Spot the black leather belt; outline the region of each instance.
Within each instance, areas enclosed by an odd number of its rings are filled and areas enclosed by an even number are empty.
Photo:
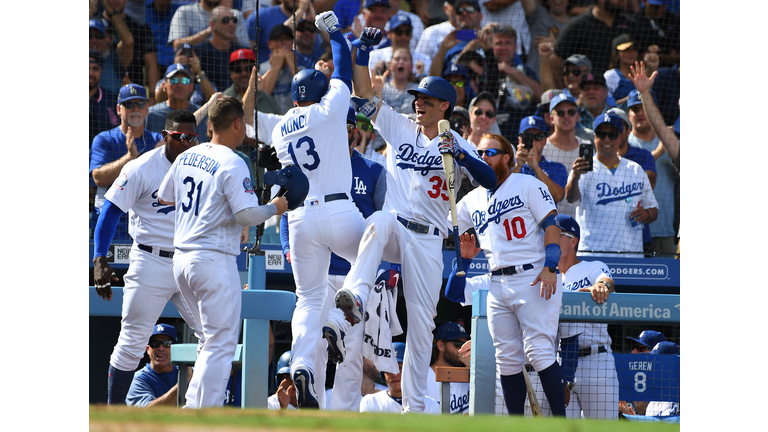
[[[158,254],[160,257],[171,258],[175,255],[173,251],[167,251],[159,250]],[[144,245],[142,244],[138,244],[138,248],[141,250],[151,253],[153,252],[153,247]]]
[[[345,193],[334,193],[336,194],[332,194],[326,195],[324,197],[324,202],[330,202],[344,199],[344,200],[348,199],[348,195]],[[299,207],[304,206],[304,205],[303,201],[299,206]]]
[[[425,225],[414,221],[410,221],[400,216],[397,216],[397,220],[406,228],[412,231],[422,234],[429,234],[429,225]],[[439,235],[439,230],[435,227],[433,235]]]
[[[493,276],[494,275],[514,275],[518,273],[515,267],[517,266],[511,266],[505,268],[499,269],[491,272]],[[524,271],[530,270],[534,268],[535,267],[531,264],[524,264],[522,267]]]
[[[579,357],[584,357],[592,354],[592,352],[591,348],[585,348],[579,350]],[[603,353],[607,352],[606,346],[602,345],[597,348],[597,352],[595,353]]]

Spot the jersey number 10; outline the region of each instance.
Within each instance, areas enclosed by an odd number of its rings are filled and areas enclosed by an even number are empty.
[[[194,178],[190,176],[188,176],[184,179],[183,184],[190,184],[190,188],[187,194],[188,200],[186,203],[182,203],[181,209],[185,212],[189,212],[192,207],[194,200],[194,215],[198,217],[198,211],[199,203],[201,192],[203,185],[202,181],[196,185]]]
[[[517,239],[521,239],[526,236],[526,232],[525,223],[523,218],[519,216],[511,219],[511,223],[509,219],[504,220],[503,224],[506,230],[507,240],[511,241],[513,236]]]

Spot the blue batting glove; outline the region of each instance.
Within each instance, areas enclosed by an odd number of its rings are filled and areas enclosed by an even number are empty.
[[[383,32],[377,28],[371,27],[366,27],[363,31],[358,39],[353,41],[352,45],[363,51],[367,51],[370,47],[378,45],[382,41],[383,37]]]

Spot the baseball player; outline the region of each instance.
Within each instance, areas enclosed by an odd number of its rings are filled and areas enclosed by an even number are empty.
[[[359,408],[359,412],[391,413],[401,413],[405,411],[404,400],[401,383],[406,344],[401,342],[394,342],[393,346],[400,370],[400,373],[394,374],[387,372],[381,372],[382,378],[387,383],[387,390],[378,392],[364,396],[360,402]],[[425,408],[422,413],[429,414],[440,414],[440,407],[438,402],[429,396],[425,396],[424,399]]]
[[[354,261],[364,228],[364,218],[349,197],[350,185],[353,178],[345,125],[350,102],[352,73],[350,52],[333,12],[324,12],[316,16],[316,26],[329,34],[333,53],[334,71],[329,82],[323,73],[314,69],[306,69],[296,74],[292,81],[292,95],[295,107],[288,111],[272,132],[272,143],[282,166],[295,165],[306,174],[310,184],[309,192],[303,205],[288,213],[288,225],[292,234],[289,240],[293,273],[296,286],[297,303],[291,324],[293,361],[291,367],[293,381],[296,385],[299,408],[319,408],[318,393],[324,393],[324,382],[315,383],[315,356],[321,335],[326,338],[334,359],[338,362],[344,361],[344,333],[347,329],[343,315],[336,309],[331,310],[324,327],[321,321],[321,313],[325,299],[331,253],[335,253],[349,261]]]
[[[538,373],[554,416],[565,416],[565,408],[562,372],[556,360],[555,343],[562,293],[557,287],[556,267],[560,257],[559,237],[560,230],[556,223],[557,209],[545,184],[532,176],[511,173],[513,148],[503,136],[487,133],[478,145],[477,150],[496,173],[498,187],[494,188],[477,188],[466,195],[457,205],[458,226],[461,232],[473,227],[490,266],[492,275],[487,301],[489,330],[494,342],[497,366],[508,412],[514,415],[523,415],[526,396],[526,386],[522,371],[526,356]]]
[[[240,101],[234,98],[223,96],[212,103],[209,112],[209,120],[212,131],[211,142],[188,150],[178,157],[163,180],[158,193],[161,204],[177,204],[174,237],[173,273],[182,296],[191,307],[193,315],[200,324],[204,339],[186,395],[186,408],[221,407],[239,334],[241,305],[241,288],[236,258],[239,254],[239,237],[242,227],[258,225],[275,214],[282,214],[287,208],[288,202],[285,197],[274,198],[268,205],[260,206],[255,195],[247,164],[233,150],[241,144],[245,135],[245,114]]]
[[[679,402],[655,401],[649,401],[645,410],[645,416],[671,416],[680,415],[680,406]],[[650,354],[675,355],[680,356],[680,346],[674,343],[667,341],[661,341],[655,345]],[[675,383],[674,382],[669,385],[679,385],[679,382]]]
[[[461,324],[454,322],[447,322],[436,329],[434,349],[436,358],[429,369],[427,395],[433,399],[440,401],[440,384],[436,380],[436,370],[437,366],[460,367],[470,367],[466,362],[459,357],[459,349],[469,340],[469,336]],[[469,394],[470,388],[469,383],[451,382],[450,387],[450,414],[469,414]]]
[[[448,235],[449,227],[446,217],[449,211],[448,191],[440,153],[451,153],[458,164],[456,182],[460,182],[462,174],[468,173],[477,182],[489,188],[495,186],[495,179],[489,166],[481,161],[472,147],[458,134],[449,130],[438,137],[438,120],[450,118],[456,99],[456,91],[450,83],[439,77],[425,77],[417,89],[408,90],[414,97],[415,121],[399,114],[373,95],[368,68],[369,49],[381,40],[381,30],[368,27],[353,44],[357,48],[354,83],[359,110],[371,119],[377,131],[387,143],[387,192],[383,210],[374,213],[366,221],[366,230],[345,286],[335,297],[336,306],[344,312],[349,322],[354,324],[362,321],[365,305],[375,280],[380,260],[401,263],[408,324],[407,341],[409,348],[405,354],[402,381],[404,412],[423,412],[426,408],[424,400],[430,359],[434,321],[442,277],[442,240]]]
[[[199,331],[199,322],[192,316],[188,306],[181,298],[173,278],[172,266],[175,207],[158,202],[157,191],[162,181],[177,156],[197,143],[195,115],[186,110],[175,110],[168,115],[162,135],[163,145],[148,152],[125,164],[114,183],[105,193],[103,206],[94,230],[94,281],[97,294],[105,300],[112,300],[111,283],[118,280],[107,260],[106,256],[121,216],[127,212],[129,221],[129,232],[134,241],[131,249],[129,269],[124,278],[121,330],[110,360],[108,384],[108,404],[124,404],[134,372],[143,356],[154,326],[167,302],[171,300],[201,341],[204,337]]]
[[[357,140],[356,116],[353,109],[349,108],[346,120],[349,148],[349,155],[351,159],[352,171],[350,194],[355,205],[365,219],[383,206],[386,190],[386,176],[382,165],[366,158],[353,147]],[[343,363],[337,364],[333,387],[336,397],[331,405],[332,410],[357,411],[359,407],[360,389],[363,377],[363,362],[361,351],[362,335],[356,335],[351,338],[347,335],[345,342],[346,353]],[[320,317],[321,321],[326,320],[330,310],[335,307],[333,300],[336,292],[342,287],[350,268],[350,263],[332,252],[328,271],[327,292]],[[290,244],[288,217],[287,213],[282,216],[280,223],[280,233],[281,243],[286,260],[292,264]],[[315,389],[320,407],[329,406],[325,399],[325,368],[319,367],[314,370],[315,380]],[[326,365],[328,358],[326,347],[318,343],[315,365]],[[350,329],[351,333],[363,333],[363,325]],[[340,360],[331,353],[334,361]]]
[[[618,419],[619,383],[611,348],[611,340],[605,323],[588,323],[571,322],[560,324],[559,333],[563,373],[569,395],[568,418]],[[608,266],[600,261],[580,261],[576,255],[581,234],[579,224],[569,215],[557,215],[557,222],[561,229],[560,248],[562,252],[558,267],[562,276],[562,286],[564,291],[591,292],[593,300],[598,304],[604,303],[616,288]]]
[[[297,409],[296,392],[296,388],[291,378],[290,369],[292,358],[292,353],[290,350],[283,353],[278,360],[276,367],[275,382],[277,387],[277,391],[267,399],[267,408],[271,410],[286,409]]]

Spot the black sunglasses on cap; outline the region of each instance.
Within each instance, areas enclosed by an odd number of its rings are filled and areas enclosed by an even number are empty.
[[[161,345],[165,347],[166,348],[170,348],[174,341],[170,340],[165,340],[161,341],[157,340],[150,340],[148,344],[151,348],[157,348]]]

